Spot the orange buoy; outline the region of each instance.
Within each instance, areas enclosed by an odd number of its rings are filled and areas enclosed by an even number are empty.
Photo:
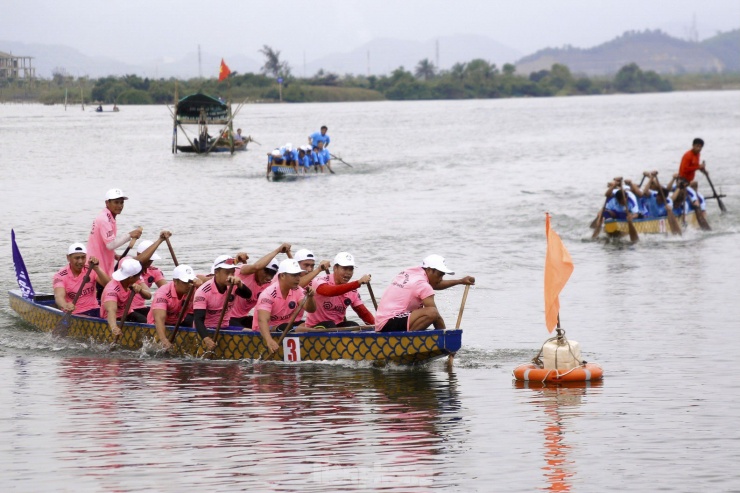
[[[542,368],[531,363],[521,365],[515,368],[512,373],[515,379],[521,381],[529,381],[550,382],[554,383],[563,382],[579,382],[599,380],[603,377],[603,370],[598,364],[592,363],[587,363],[568,370],[548,369]]]

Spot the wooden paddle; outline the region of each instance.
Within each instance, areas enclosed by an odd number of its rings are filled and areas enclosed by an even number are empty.
[[[228,306],[232,293],[235,284],[231,284],[228,288],[224,303],[222,307],[217,325],[213,337],[213,341],[217,344],[220,331]]]
[[[628,224],[628,229],[629,233],[630,241],[634,243],[639,241],[639,237],[635,227],[633,223],[629,209],[628,198],[626,190],[623,188],[621,188],[621,181],[620,183],[620,188],[622,191],[622,201],[621,205],[624,207],[627,220]]]
[[[681,228],[672,210],[668,205],[663,189],[660,184],[656,175],[652,179],[655,183],[659,191],[662,200],[663,200],[666,211],[670,229],[673,235],[682,235]]]
[[[378,304],[374,295],[370,282],[369,281],[366,285],[371,298],[373,304],[376,311],[377,311],[378,307]]]
[[[709,173],[705,170],[703,170],[704,175],[705,175],[714,195],[714,198],[716,198],[721,211],[723,213],[727,211],[726,208],[721,199],[721,196],[717,193],[709,176]]]
[[[114,267],[114,271],[119,269],[118,268],[120,263],[120,259],[124,258],[135,244],[137,240],[136,238],[131,238],[131,239],[128,245],[121,256],[119,258],[116,263]]]
[[[350,167],[351,168],[353,168],[353,166],[348,163],[341,158],[331,153],[330,152],[330,156],[335,159]]]
[[[66,336],[73,310],[65,311],[64,315],[56,325],[52,331],[52,335],[56,337],[61,337]],[[75,305],[81,295],[84,286],[90,281],[90,273],[93,269],[93,265],[90,263],[84,274],[82,282],[75,295],[72,301]]]
[[[120,321],[120,326],[121,334],[115,336],[112,346],[112,348],[116,346],[121,337],[123,333],[123,329],[125,325],[126,319],[130,311],[131,305],[136,294],[132,287],[128,288],[131,292],[126,302]]]
[[[592,235],[592,240],[598,237],[601,231],[602,226],[603,222],[603,215],[607,204],[611,197],[607,197],[602,207],[594,221],[591,227],[594,228],[594,232]]]
[[[195,290],[194,284],[191,284],[184,303],[182,307],[175,326],[172,333],[169,338],[169,343],[174,343],[175,338],[184,319],[191,300]]]
[[[466,285],[462,299],[458,317],[457,320],[455,329],[459,329],[460,327],[464,309],[466,302],[466,301],[470,287],[470,285]]]
[[[166,238],[165,240],[171,255],[171,257],[176,268],[179,265],[173,249],[170,242],[169,238]]]
[[[293,313],[277,342],[278,348],[270,357],[274,357],[278,353],[280,345],[287,334],[293,327],[295,320],[305,305],[308,299],[308,296],[304,296],[304,297],[296,309]],[[259,356],[258,360],[263,359],[265,355],[269,352],[269,347]]]

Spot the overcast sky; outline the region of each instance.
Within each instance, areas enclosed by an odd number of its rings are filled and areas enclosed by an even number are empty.
[[[118,0],[0,0],[0,40],[70,46],[87,55],[101,55],[132,63],[158,58],[178,59],[200,47],[204,51],[222,56],[239,53],[262,60],[257,50],[265,44],[281,51],[284,58],[295,64],[302,63],[303,57],[312,60],[330,53],[349,51],[373,39],[385,37],[425,41],[436,37],[467,33],[487,36],[526,55],[545,47],[560,47],[567,44],[583,48],[588,48],[610,40],[628,30],[660,29],[674,36],[687,38],[695,15],[699,39],[740,27],[740,0],[336,0],[304,1],[295,0],[249,1],[219,0],[212,1],[192,0]]]

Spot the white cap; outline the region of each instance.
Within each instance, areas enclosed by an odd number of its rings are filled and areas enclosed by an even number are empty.
[[[119,269],[112,274],[112,278],[118,281],[122,281],[128,278],[140,273],[142,269],[141,263],[134,259],[130,258],[126,258],[119,264]]]
[[[340,252],[334,257],[333,265],[348,266],[355,266],[355,262],[353,256],[347,252]]]
[[[107,191],[105,197],[105,201],[110,200],[122,198],[124,200],[128,200],[128,196],[127,198],[124,193],[121,189],[111,189]]]
[[[149,247],[153,244],[153,242],[149,240],[142,240],[137,247],[137,253],[140,254],[142,253]],[[150,260],[160,260],[162,256],[160,256],[154,252],[151,257]]]
[[[294,259],[299,262],[302,261],[312,259],[310,260],[315,260],[315,257],[313,253],[307,249],[299,249],[294,256]]]
[[[276,272],[279,270],[279,262],[275,259],[274,259],[264,268],[269,269],[270,269]]]
[[[215,270],[220,269],[236,269],[235,261],[232,256],[226,255],[221,255],[215,260],[210,273],[215,273]]]
[[[438,255],[434,254],[428,256],[423,260],[422,265],[423,268],[432,268],[437,270],[446,274],[454,275],[456,273],[450,270],[444,263],[444,258]]]
[[[298,274],[305,271],[301,268],[297,260],[295,259],[284,259],[279,265],[278,274],[284,273],[293,274]]]
[[[292,151],[292,145],[291,143],[287,143],[285,146],[285,149],[288,151]]]
[[[278,149],[274,149],[271,153],[272,156],[275,157],[280,157],[281,155],[280,150]]]
[[[194,280],[196,276],[193,270],[190,266],[183,264],[179,264],[173,271],[173,280],[177,279],[184,282],[190,282]]]
[[[85,254],[87,253],[85,244],[79,243],[74,243],[69,246],[68,251],[68,255],[79,253],[83,253]]]

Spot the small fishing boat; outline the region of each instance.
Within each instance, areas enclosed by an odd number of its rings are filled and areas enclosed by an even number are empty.
[[[172,153],[182,152],[189,153],[204,154],[243,151],[247,150],[247,144],[252,139],[248,137],[240,141],[234,138],[233,121],[244,103],[240,104],[233,113],[231,104],[211,96],[200,93],[196,93],[179,99],[175,96],[174,109],[170,108],[173,118]],[[188,144],[178,145],[178,129],[180,129]],[[191,137],[185,130],[185,126],[190,126],[192,132],[193,127],[197,128],[195,136]],[[209,135],[209,126],[217,128],[216,137]]]
[[[372,330],[354,330],[347,328],[330,332],[290,333],[284,339],[276,355],[264,359],[275,359],[287,362],[337,360],[368,361],[384,363],[411,364],[425,363],[449,355],[454,355],[461,347],[462,329],[420,331],[416,332],[378,333]],[[55,306],[54,296],[50,294],[32,294],[17,289],[9,291],[9,305],[22,319],[42,332],[51,332],[65,314]],[[220,331],[213,359],[235,360],[248,359],[257,359],[267,350],[259,332],[226,327]],[[103,344],[114,344],[114,339],[105,319],[72,315],[66,337]],[[124,349],[137,350],[143,347],[146,341],[154,341],[156,331],[153,325],[126,322],[117,344]],[[203,353],[200,337],[193,327],[181,327],[177,333],[171,354],[184,357],[200,357]],[[168,328],[168,335],[172,333],[172,328]],[[277,340],[279,334],[273,334]]]
[[[632,222],[637,232],[641,234],[657,234],[661,233],[666,234],[670,232],[667,216],[661,217],[649,217],[634,219]],[[623,236],[629,233],[628,222],[626,219],[618,219],[606,218],[604,221],[603,229],[606,234],[613,237]],[[692,209],[686,216],[677,216],[678,221],[684,228],[688,225],[697,228],[699,227],[695,213]]]

